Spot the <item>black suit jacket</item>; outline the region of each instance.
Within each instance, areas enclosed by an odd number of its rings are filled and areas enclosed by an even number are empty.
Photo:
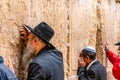
[[[92,64],[88,70],[87,71],[85,67],[82,67],[78,68],[78,72],[77,73],[79,80],[107,80],[107,76],[106,71],[103,65],[101,64],[100,63],[98,60],[96,61]]]
[[[29,66],[28,73],[28,79],[26,80],[64,80],[64,73],[63,60],[62,53],[58,50],[55,48],[50,48],[46,46],[45,48],[41,50],[38,54],[32,61]]]

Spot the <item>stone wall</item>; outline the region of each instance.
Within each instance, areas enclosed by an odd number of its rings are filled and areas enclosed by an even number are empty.
[[[80,52],[81,49],[88,45],[94,46],[97,50],[97,57],[101,62],[106,67],[108,75],[108,80],[115,80],[112,76],[111,70],[112,66],[111,64],[106,57],[105,54],[103,45],[106,40],[110,42],[110,46],[113,51],[116,51],[117,47],[116,48],[113,44],[118,41],[119,41],[120,37],[120,7],[120,1],[118,0],[0,0],[0,55],[4,57],[5,63],[11,63],[13,64],[13,68],[17,76],[21,77],[23,75],[21,74],[20,73],[20,66],[21,62],[22,54],[21,44],[19,40],[19,34],[18,29],[23,25],[21,24],[26,24],[31,26],[33,27],[42,21],[46,22],[53,27],[55,31],[55,35],[51,41],[55,46],[63,52],[64,59],[65,75],[65,80],[71,79],[72,80],[72,78],[76,77],[77,63],[78,56]]]

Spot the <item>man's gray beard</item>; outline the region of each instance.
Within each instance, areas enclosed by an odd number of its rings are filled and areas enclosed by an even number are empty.
[[[27,66],[30,62],[34,56],[34,47],[30,44],[32,43],[28,43],[26,46],[26,47],[23,52],[22,60],[22,64],[24,67],[24,69],[26,65]]]
[[[34,47],[30,44],[32,43],[28,43],[26,46],[26,47],[23,52],[22,60],[23,74],[23,80],[26,80],[27,78],[28,66],[30,62],[34,56],[33,52],[34,54]]]

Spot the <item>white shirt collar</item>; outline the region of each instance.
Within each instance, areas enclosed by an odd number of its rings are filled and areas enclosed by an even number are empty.
[[[96,61],[98,60],[96,59],[94,60],[87,66],[86,70],[88,70],[92,64]]]

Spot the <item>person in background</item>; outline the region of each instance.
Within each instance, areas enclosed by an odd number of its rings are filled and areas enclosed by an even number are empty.
[[[78,61],[78,69],[77,73],[78,77],[78,80],[107,80],[107,75],[105,67],[101,64],[100,63],[96,58],[96,52],[95,48],[91,46],[86,46],[88,47],[84,48],[80,54]]]
[[[4,61],[2,56],[0,56],[0,80],[18,80],[18,79],[14,72],[8,67],[4,64]]]
[[[54,35],[54,31],[46,22],[42,22],[39,24],[34,28],[33,29],[29,26],[25,25],[25,27],[20,28],[20,39],[26,42],[23,43],[26,45],[26,49],[25,47],[24,52],[29,52],[30,56],[32,54],[36,55],[35,56],[30,63],[28,69],[28,75],[27,80],[64,80],[64,70],[63,59],[62,52],[57,49],[49,42],[53,36]],[[29,54],[23,53],[27,55]]]
[[[113,76],[118,80],[120,80],[120,56],[119,58],[120,50],[120,42],[115,43],[114,45],[118,46],[118,54],[117,54],[110,50],[109,45],[109,43],[107,41],[105,44],[105,49],[106,55],[111,63],[112,63],[113,66],[112,71]]]

